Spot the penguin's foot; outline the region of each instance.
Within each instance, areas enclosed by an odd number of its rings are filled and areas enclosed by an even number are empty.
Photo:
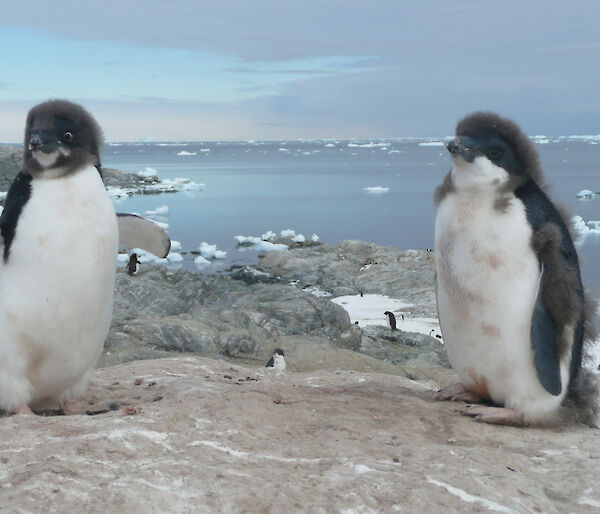
[[[473,417],[475,421],[480,422],[493,424],[506,425],[518,427],[525,427],[530,425],[523,419],[523,415],[518,410],[501,407],[494,407],[478,405],[467,405],[459,409],[459,412],[463,415]]]
[[[31,409],[25,404],[19,406],[14,409],[14,414],[17,415],[35,415]]]
[[[486,401],[485,399],[468,390],[462,383],[456,383],[441,389],[434,394],[433,398],[438,400],[455,401],[460,401],[470,403],[480,403]]]
[[[64,415],[70,415],[85,414],[87,410],[86,406],[78,400],[72,400],[74,399],[66,401],[62,406],[61,409]]]

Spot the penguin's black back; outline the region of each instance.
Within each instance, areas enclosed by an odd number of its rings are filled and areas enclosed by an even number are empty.
[[[32,179],[31,175],[23,171],[21,171],[10,186],[6,199],[4,209],[0,218],[0,232],[4,243],[3,254],[4,263],[8,260],[9,255],[12,242],[14,238],[19,217],[25,205],[31,196],[31,183]]]

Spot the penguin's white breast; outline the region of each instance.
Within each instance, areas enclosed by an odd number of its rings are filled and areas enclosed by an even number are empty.
[[[32,371],[30,379],[34,387],[60,389],[72,385],[94,364],[101,350],[111,319],[118,233],[114,208],[97,171],[92,165],[73,173],[56,179],[34,179],[31,184],[31,197],[25,205],[19,218],[9,257],[2,274],[2,302],[13,337],[26,359],[36,354],[36,369]]]
[[[478,394],[490,397],[498,403],[505,403],[518,394],[540,394],[540,386],[533,366],[530,333],[532,314],[536,298],[539,279],[539,265],[531,244],[532,230],[527,221],[524,205],[514,197],[503,212],[494,207],[495,196],[491,193],[475,195],[464,192],[455,192],[447,196],[439,206],[436,222],[436,259],[438,308],[443,335],[450,361],[465,385]]]

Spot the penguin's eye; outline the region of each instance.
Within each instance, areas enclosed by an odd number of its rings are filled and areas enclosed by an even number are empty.
[[[62,137],[63,142],[68,143],[72,141],[73,139],[73,135],[72,133],[67,131],[67,132],[64,133]]]
[[[496,161],[502,158],[503,154],[503,150],[499,147],[492,147],[486,152],[486,156],[492,161]]]

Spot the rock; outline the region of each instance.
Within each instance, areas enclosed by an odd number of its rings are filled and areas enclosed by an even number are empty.
[[[388,327],[378,326],[366,326],[361,329],[362,333],[361,352],[372,357],[390,362],[394,364],[401,364],[412,359],[420,359],[429,363],[449,368],[450,366],[444,347],[434,339],[426,334],[406,332],[400,330],[392,331]]]
[[[113,322],[100,365],[104,366],[139,358],[157,358],[169,351],[193,352],[213,356],[222,356],[266,362],[274,347],[281,346],[280,339],[287,336],[318,338],[335,347],[355,350],[360,348],[360,334],[357,334],[345,310],[331,302],[287,285],[256,282],[249,284],[228,276],[210,276],[180,270],[173,272],[160,268],[150,268],[132,277],[121,271],[117,275]]]
[[[413,304],[413,313],[419,316],[436,317],[434,282],[434,253],[423,250],[409,250],[401,251],[391,247],[384,247],[355,240],[343,241],[336,245],[321,245],[295,248],[288,252],[274,252],[261,256],[258,269],[262,271],[289,281],[298,281],[301,287],[316,285],[336,296],[364,293],[377,293],[404,300]]]
[[[7,191],[16,176],[19,172],[22,166],[22,156],[23,150],[15,146],[0,144],[0,191]]]
[[[598,479],[600,432],[569,421],[559,428],[515,428],[478,424],[456,413],[456,403],[431,401],[431,393],[440,384],[430,381],[419,382],[388,373],[340,370],[278,373],[205,358],[185,356],[177,358],[134,362],[95,371],[83,403],[93,415],[49,416],[16,416],[0,418],[1,497],[4,507],[12,511],[164,512],[353,512],[407,512],[595,512],[600,501]]]

